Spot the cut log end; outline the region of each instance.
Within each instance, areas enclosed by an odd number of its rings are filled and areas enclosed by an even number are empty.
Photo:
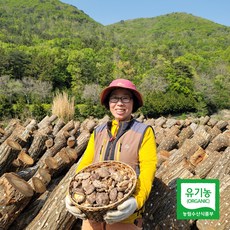
[[[19,163],[20,161],[22,165],[28,165],[30,166],[34,164],[34,162],[33,158],[23,151],[22,150],[18,156]]]
[[[42,180],[36,177],[34,177],[33,176],[32,181],[34,188],[34,190],[38,193],[44,193],[46,191],[46,187],[44,183],[43,184]]]
[[[65,150],[71,160],[75,160],[79,157],[78,156],[76,149],[72,148],[66,148]]]
[[[205,151],[202,147],[199,147],[197,151],[191,156],[189,160],[190,162],[193,166],[197,166],[199,163],[207,158],[207,155]]]
[[[8,181],[14,188],[20,192],[26,197],[32,197],[34,193],[33,188],[24,180],[15,174],[13,173],[7,173],[6,172],[5,177]]]
[[[53,146],[54,142],[55,141],[51,138],[49,138],[49,139],[45,141],[45,144],[47,148],[51,148]]]
[[[169,158],[170,156],[170,152],[165,150],[161,150],[161,152],[160,150],[158,154],[165,157]]]
[[[38,173],[39,177],[42,177],[40,178],[44,183],[48,184],[51,180],[51,176],[48,171],[47,169],[41,168],[39,170],[38,168]]]
[[[8,138],[6,142],[7,144],[7,145],[11,147],[13,149],[17,150],[21,150],[22,148],[20,144],[15,141],[9,139]]]
[[[12,161],[12,165],[15,167],[20,167],[21,165],[20,161],[18,160],[20,159],[15,159]]]
[[[64,162],[68,164],[69,162],[70,164],[70,158],[66,152],[67,151],[61,151],[60,150],[59,155]]]
[[[76,142],[76,140],[74,136],[70,136],[67,141],[67,144],[70,148],[75,146]]]
[[[45,164],[49,167],[47,168],[53,169],[57,169],[58,167],[58,163],[56,159],[52,157],[47,157],[45,160]]]

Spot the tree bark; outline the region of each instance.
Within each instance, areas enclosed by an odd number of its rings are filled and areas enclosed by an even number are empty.
[[[173,166],[169,168],[169,170],[162,175],[162,181],[167,185],[175,179],[178,178],[192,178],[193,176],[193,174],[188,170],[190,169],[189,166],[186,161],[183,161],[175,167],[175,165],[171,165]]]
[[[164,162],[169,159],[170,153],[169,151],[164,150],[160,150],[159,152],[158,150],[157,157],[158,161],[157,162],[157,168],[159,168],[163,162]]]
[[[75,149],[78,155],[78,157],[80,157],[85,149],[89,140],[90,136],[90,134],[88,130],[83,130],[77,138],[76,141],[76,145]]]
[[[207,150],[212,151],[220,151],[230,146],[230,131],[226,131],[226,132],[220,134],[215,137],[212,141],[207,147]]]
[[[31,167],[26,168],[17,172],[16,173],[16,174],[26,181],[28,181],[37,171],[39,167],[37,163],[36,165],[35,165]]]
[[[177,146],[178,142],[178,137],[175,135],[167,135],[162,141],[157,148],[157,152],[158,151],[164,150],[169,151],[173,149]]]
[[[174,180],[169,187],[163,181],[156,177],[154,180],[151,192],[149,197],[145,205],[145,209],[143,217],[143,229],[147,230],[160,229],[178,229],[189,230],[191,229],[191,225],[188,220],[176,220],[176,188]]]
[[[197,220],[197,222],[196,224],[199,230],[205,230],[209,229],[216,230],[225,230],[230,229],[229,215],[230,211],[229,201],[230,199],[230,175],[225,175],[222,179],[220,185],[220,219],[218,220],[213,221],[207,220]]]
[[[15,129],[16,127],[19,123],[19,121],[14,119],[13,119],[9,122],[8,126],[4,129],[4,134],[1,138],[0,140],[0,144],[2,144],[12,133]]]
[[[20,230],[24,230],[36,216],[39,212],[54,189],[56,187],[63,177],[60,177],[53,180],[52,181],[48,187],[48,189],[43,193],[38,196],[35,195],[30,201],[29,203],[18,216],[11,225],[10,224],[9,230],[16,230],[14,229]]]
[[[33,133],[35,134],[34,135],[32,143],[30,146],[30,148],[28,150],[29,155],[35,160],[33,161],[37,161],[37,159],[43,154],[46,149],[45,143],[48,138],[48,135],[46,133],[38,131],[37,131]]]
[[[67,211],[65,207],[65,203],[64,201],[70,181],[75,174],[77,164],[74,164],[70,169],[66,175],[61,181],[59,184],[53,191],[47,200],[38,214],[33,220],[25,229],[26,230],[35,230],[33,229],[40,230],[46,228],[54,230],[58,230],[63,229],[68,230],[72,227],[76,220],[76,218],[68,212]]]
[[[61,119],[58,119],[56,123],[53,128],[53,132],[52,133],[54,136],[57,135],[57,134],[61,129],[62,128],[65,126],[65,122]]]
[[[51,180],[51,176],[49,172],[46,168],[39,168],[36,172],[35,174],[28,182],[37,194],[38,193],[44,193],[46,190],[47,186]]]
[[[164,117],[160,117],[156,119],[155,122],[155,126],[157,126],[164,127],[162,126],[166,123],[167,119]]]
[[[69,132],[71,136],[76,136],[76,134],[79,130],[80,129],[80,125],[81,125],[79,121],[75,121],[74,124],[74,129],[70,130]]]
[[[200,124],[198,125],[205,125],[209,122],[210,118],[210,116],[204,116],[206,117],[201,117],[200,120]]]
[[[0,176],[2,175],[10,169],[12,162],[16,159],[22,148],[21,147],[18,143],[12,140],[8,139],[5,142],[0,145]]]
[[[221,130],[223,131],[228,125],[228,122],[223,120],[221,120],[217,122],[216,127]]]
[[[1,126],[0,128],[0,134],[2,137],[5,133],[5,131]]]
[[[64,170],[68,168],[74,163],[76,158],[70,157],[67,152],[65,147],[62,150],[57,153],[54,157],[48,157],[45,159],[45,163],[48,169],[50,174],[52,177],[56,177],[60,175]]]
[[[31,144],[30,141],[32,133],[33,129],[34,130],[36,123],[35,124],[33,119],[26,127],[21,126],[23,125],[17,124],[17,125],[12,133],[8,138],[9,139],[18,142],[21,146],[22,148],[26,146]]]
[[[0,229],[7,229],[10,225],[29,202],[34,193],[34,192],[30,185],[25,181],[13,173],[5,173],[0,179],[0,205],[1,203],[0,210]]]
[[[228,147],[218,159],[215,163],[213,167],[206,177],[207,178],[218,178],[220,180],[226,175],[230,175],[230,147]]]
[[[183,130],[179,133],[178,138],[178,148],[180,148],[186,139],[189,139],[193,134],[194,133],[190,126],[185,127],[187,128],[181,129]]]
[[[51,125],[57,118],[57,116],[55,115],[51,115],[50,117],[48,116],[44,117],[38,124],[38,128],[41,129],[46,128],[46,127]]]
[[[209,127],[207,127],[207,131],[211,136],[210,142],[218,135],[221,133],[221,130],[219,129],[215,126],[213,128]]]
[[[201,162],[207,158],[208,157],[205,150],[201,147],[199,147],[197,151],[189,158],[189,162],[195,167]]]
[[[195,170],[195,174],[199,176],[201,178],[205,178],[210,171],[213,167],[216,161],[218,161],[218,160],[221,156],[221,154],[215,151],[213,152],[211,151],[207,151],[205,150],[207,154],[206,158],[196,166]]]
[[[54,145],[50,148],[46,150],[46,151],[41,157],[38,162],[39,166],[42,168],[45,164],[45,160],[47,157],[51,157],[55,155],[58,152],[64,147],[66,147],[67,144],[66,133],[62,133],[60,134],[55,138]]]
[[[208,133],[207,132],[205,127],[203,126],[199,126],[195,131],[193,137],[192,136],[191,140],[198,145],[203,148],[207,148],[206,147],[209,143],[211,139],[211,135]]]
[[[86,130],[91,133],[96,125],[96,124],[95,120],[88,118],[90,119],[85,119],[82,123],[80,127],[80,131],[82,132],[82,131]]]
[[[63,135],[63,133],[69,133],[69,131],[73,130],[75,126],[73,125],[75,125],[73,120],[70,121],[66,124],[59,130],[55,136],[57,137],[61,135]]]
[[[70,148],[75,146],[76,140],[77,139],[73,136],[70,136],[67,140],[67,146],[71,147]]]

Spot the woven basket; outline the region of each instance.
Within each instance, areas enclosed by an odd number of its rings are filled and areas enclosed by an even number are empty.
[[[130,166],[122,162],[114,161],[102,161],[104,162],[100,162],[92,164],[86,167],[80,171],[74,176],[70,182],[69,189],[68,193],[69,193],[71,199],[74,204],[78,208],[84,213],[88,219],[94,220],[98,222],[102,222],[103,221],[103,217],[106,213],[109,210],[116,209],[116,207],[130,197],[134,191],[136,186],[137,181],[137,177],[135,172],[133,168]],[[129,189],[129,190],[121,199],[107,205],[97,207],[91,206],[85,206],[80,204],[76,202],[72,196],[73,193],[71,187],[71,183],[75,178],[78,174],[82,173],[95,171],[96,169],[102,167],[112,167],[116,169],[118,171],[122,170],[128,173],[126,174],[132,176],[129,176],[129,181],[132,181],[132,185]]]

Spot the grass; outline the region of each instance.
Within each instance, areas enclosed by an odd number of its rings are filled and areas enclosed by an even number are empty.
[[[53,100],[52,107],[52,114],[59,116],[57,117],[63,119],[63,121],[67,122],[73,119],[74,117],[75,110],[74,103],[74,97],[70,98],[66,92],[62,92],[64,93],[57,93]]]

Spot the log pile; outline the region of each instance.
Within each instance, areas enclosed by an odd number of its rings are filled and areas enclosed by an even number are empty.
[[[158,162],[156,175],[150,196],[146,204],[143,229],[147,230],[158,229],[230,229],[229,207],[230,181],[230,122],[225,120],[216,120],[211,117],[205,117],[182,120],[162,117],[145,120],[141,117],[136,119],[152,126],[155,132],[157,146]],[[75,172],[79,160],[87,145],[90,135],[96,126],[108,120],[108,116],[101,119],[89,118],[82,122],[72,120],[67,123],[55,116],[46,116],[42,121],[29,120],[22,124],[19,120],[11,120],[7,126],[0,129],[0,229],[20,230],[25,229],[29,230],[36,229],[71,229],[80,229],[81,221],[76,219],[66,211],[64,201],[68,185]],[[220,182],[220,220],[176,220],[176,178],[218,178]]]

